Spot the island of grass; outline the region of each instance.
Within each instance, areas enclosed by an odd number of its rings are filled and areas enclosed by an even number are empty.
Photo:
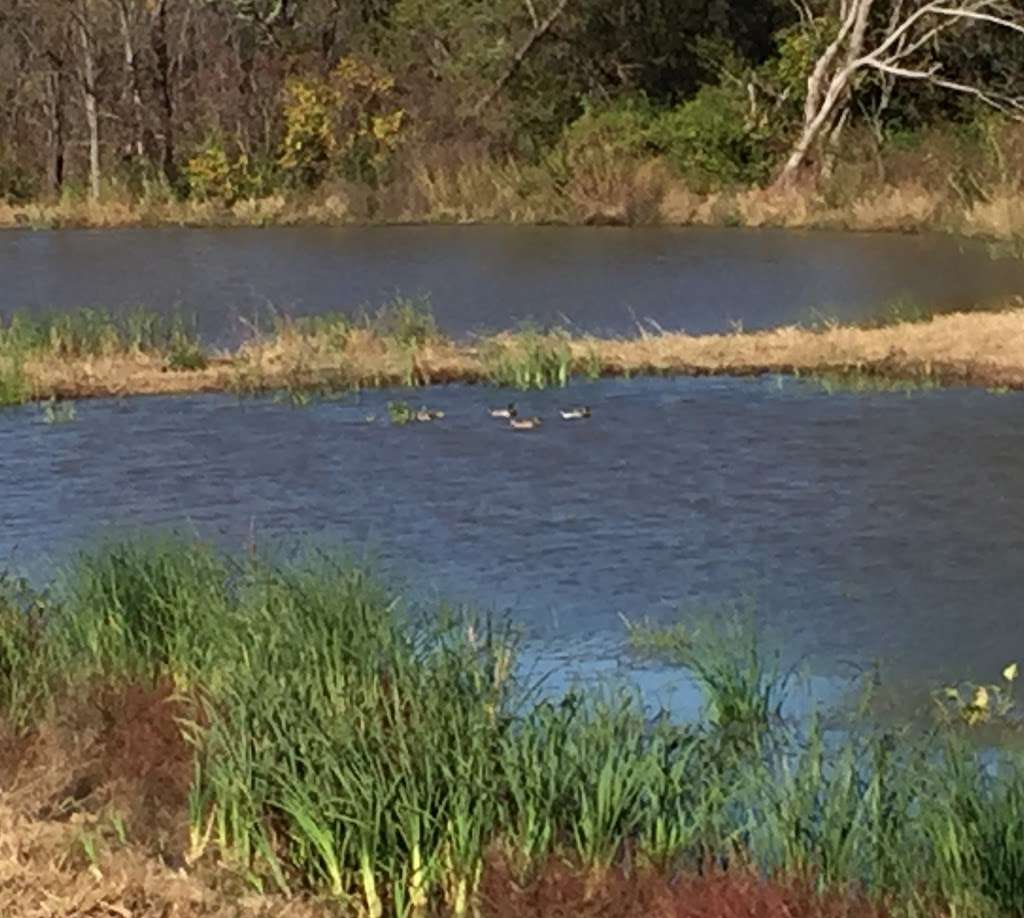
[[[0,591],[0,915],[274,915],[689,916],[791,918],[898,916],[1009,918],[1024,910],[1024,772],[1018,752],[973,748],[964,725],[827,731],[817,722],[792,723],[779,714],[785,683],[752,630],[733,630],[700,644],[679,628],[656,636],[635,625],[634,642],[689,668],[704,697],[704,715],[691,724],[654,716],[630,692],[583,688],[556,697],[519,681],[514,637],[487,621],[447,609],[410,607],[371,573],[323,554],[281,564],[257,550],[233,558],[191,541],[155,536],[105,545],[78,559],[48,590],[5,577]]]
[[[856,325],[828,322],[758,331],[699,335],[641,329],[634,335],[615,338],[527,328],[457,341],[442,334],[426,304],[401,299],[370,315],[335,314],[302,318],[276,318],[266,331],[251,331],[234,350],[218,350],[202,345],[190,322],[143,311],[117,316],[91,310],[39,319],[18,315],[0,323],[0,405],[38,400],[226,391],[252,395],[276,391],[313,393],[364,388],[463,383],[528,389],[568,385],[573,378],[785,374],[816,377],[856,387],[968,384],[1000,389],[1024,389],[1024,307],[1017,301],[996,309],[941,313],[902,309]]]

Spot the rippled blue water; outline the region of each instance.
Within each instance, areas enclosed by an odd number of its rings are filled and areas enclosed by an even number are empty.
[[[512,618],[531,637],[530,654],[542,670],[557,665],[562,684],[575,672],[616,671],[639,677],[649,692],[666,691],[673,678],[661,670],[636,670],[625,654],[620,616],[696,617],[722,599],[752,596],[760,619],[789,660],[803,659],[814,675],[833,680],[879,658],[923,683],[939,676],[990,676],[1021,648],[1024,555],[1023,399],[965,390],[896,394],[829,395],[796,381],[720,379],[605,381],[526,396],[458,386],[408,392],[372,392],[302,408],[219,396],[83,401],[73,423],[45,425],[36,406],[0,412],[0,557],[41,577],[104,529],[158,525],[187,528],[235,550],[256,537],[286,542],[310,538],[372,556],[381,568],[404,579],[417,597],[462,600]],[[397,396],[444,410],[447,418],[435,424],[391,427],[384,404]],[[486,406],[512,400],[548,421],[540,431],[514,432],[486,416]],[[556,408],[571,402],[594,406],[588,422],[563,423]]]

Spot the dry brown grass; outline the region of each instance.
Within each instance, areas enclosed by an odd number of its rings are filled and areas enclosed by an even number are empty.
[[[493,371],[488,358],[497,347],[513,360],[538,342],[568,351],[572,373],[603,376],[662,375],[688,376],[855,372],[884,377],[1024,389],[1024,310],[1018,307],[1004,311],[942,315],[928,321],[875,328],[835,325],[814,329],[794,326],[765,331],[694,336],[683,333],[645,334],[631,338],[570,337],[555,334],[545,337],[508,333],[462,345],[437,337],[417,345],[406,345],[368,329],[350,329],[342,339],[292,328],[247,343],[235,353],[215,356],[204,370],[172,371],[162,357],[142,353],[75,359],[37,355],[23,367],[30,394],[34,399],[209,392],[257,393],[283,389],[343,388],[488,382]]]
[[[0,757],[0,915],[13,918],[82,918],[86,916],[156,918],[306,916],[331,914],[328,908],[304,901],[254,895],[231,873],[208,868],[193,871],[181,856],[188,843],[186,796],[192,772],[191,751],[181,738],[176,718],[180,714],[166,686],[98,688],[82,697],[65,699],[58,712],[27,736],[0,735],[5,756]]]
[[[137,201],[122,191],[112,190],[98,203],[79,198],[14,205],[0,201],[0,227],[101,227],[173,225],[208,226],[324,225],[438,223],[681,225],[851,229],[865,231],[945,231],[1001,240],[1024,238],[1024,188],[1017,179],[985,182],[985,194],[967,199],[946,181],[897,176],[884,184],[860,174],[847,185],[837,178],[828,194],[805,188],[780,191],[755,187],[696,194],[660,159],[634,159],[598,149],[576,159],[560,178],[545,165],[527,165],[470,148],[466,150],[423,150],[403,163],[390,183],[379,189],[339,180],[310,193],[277,194],[225,204],[161,196]]]

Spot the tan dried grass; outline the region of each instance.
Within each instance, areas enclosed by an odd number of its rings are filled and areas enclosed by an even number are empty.
[[[556,343],[570,347],[573,372],[605,375],[740,375],[860,371],[892,378],[927,378],[935,381],[1024,388],[1024,308],[1004,311],[942,315],[925,322],[870,328],[836,325],[815,329],[794,326],[765,331],[694,336],[683,333],[645,334],[635,338],[559,337]],[[286,328],[280,334],[248,342],[237,353],[217,355],[204,370],[174,372],[158,356],[134,354],[77,360],[43,357],[26,363],[25,374],[32,397],[42,399],[54,395],[67,398],[236,391],[254,392],[293,388],[408,385],[458,382],[479,384],[488,378],[487,350],[498,344],[507,352],[536,339],[509,333],[463,345],[439,338],[411,348],[368,329],[352,329],[340,346],[337,339]]]

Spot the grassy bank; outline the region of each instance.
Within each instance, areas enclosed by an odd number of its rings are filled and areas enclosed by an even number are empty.
[[[98,202],[73,194],[59,200],[0,204],[0,227],[58,228],[62,227],[199,226],[250,226],[483,223],[639,226],[643,225],[806,228],[859,231],[942,232],[1005,242],[1016,252],[1024,251],[1024,193],[1015,186],[992,188],[980,199],[965,199],[939,184],[926,186],[913,179],[880,186],[869,184],[855,193],[834,194],[806,189],[774,190],[756,187],[706,192],[693,191],[661,162],[596,162],[565,180],[530,172],[511,164],[489,162],[415,171],[406,181],[384,193],[343,183],[317,193],[281,193],[230,202],[187,199],[161,194],[146,198],[133,197],[115,187],[107,190]]]
[[[887,380],[930,385],[965,384],[1014,389],[1024,388],[1024,319],[1019,304],[1010,303],[1005,310],[935,315],[920,311],[888,313],[880,320],[853,326],[822,322],[812,327],[793,326],[760,332],[701,335],[642,331],[633,337],[605,338],[526,328],[456,343],[440,332],[425,303],[399,300],[376,313],[354,318],[339,314],[301,319],[277,318],[266,331],[252,330],[233,352],[204,348],[189,322],[141,312],[119,317],[88,311],[46,319],[16,317],[0,325],[0,405],[59,398],[230,391],[250,395],[278,391],[298,393],[377,387],[460,383],[532,388],[568,385],[575,377],[675,376],[789,374],[820,376],[835,380]]]
[[[776,714],[783,683],[753,637],[690,647],[689,664],[705,694],[705,718],[689,726],[651,718],[631,695],[593,689],[542,700],[517,678],[515,640],[487,623],[444,609],[412,610],[365,571],[323,555],[277,564],[254,553],[235,561],[191,541],[137,539],[84,556],[45,593],[8,580],[0,593],[0,710],[6,734],[0,768],[0,913],[21,915],[92,914],[246,914],[392,914],[752,916],[1018,916],[1024,908],[1024,771],[1010,752],[982,759],[950,727],[927,735],[902,731],[827,738],[816,724],[787,725]]]

